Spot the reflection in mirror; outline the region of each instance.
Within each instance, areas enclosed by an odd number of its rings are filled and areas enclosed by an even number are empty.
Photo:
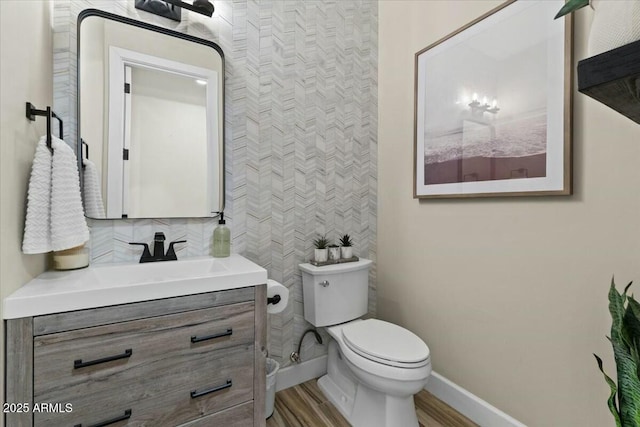
[[[223,209],[224,199],[223,133],[224,61],[220,48],[211,42],[96,10],[85,10],[79,16],[78,59],[79,117],[79,159],[83,172],[83,191],[86,215],[91,218],[157,218],[214,216]]]

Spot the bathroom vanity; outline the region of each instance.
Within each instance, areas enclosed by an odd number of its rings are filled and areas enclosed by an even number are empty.
[[[3,314],[6,328],[6,401],[10,410],[5,419],[7,426],[185,426],[264,426],[266,311],[266,270],[236,254],[224,259],[204,258],[162,263],[94,266],[73,272],[46,272],[4,300]]]

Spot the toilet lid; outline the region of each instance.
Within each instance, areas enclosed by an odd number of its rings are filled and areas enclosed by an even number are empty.
[[[396,366],[416,367],[424,365],[429,358],[430,354],[428,346],[415,334],[397,325],[376,319],[369,319],[347,325],[342,330],[342,336],[344,341],[350,349],[364,357],[372,360]]]

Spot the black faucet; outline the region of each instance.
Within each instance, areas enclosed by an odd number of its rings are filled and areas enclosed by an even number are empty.
[[[174,245],[178,243],[185,243],[187,240],[172,241],[165,255],[164,250],[164,242],[166,238],[163,232],[157,232],[154,237],[153,256],[150,252],[148,243],[129,242],[130,245],[139,245],[144,247],[139,263],[178,260],[175,252]]]
[[[164,242],[166,239],[164,233],[160,232],[156,232],[154,236],[153,255],[154,258],[164,258]]]

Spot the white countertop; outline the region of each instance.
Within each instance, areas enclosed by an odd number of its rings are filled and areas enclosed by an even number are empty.
[[[268,274],[265,269],[237,254],[233,254],[227,258],[198,257],[181,260],[138,264],[103,264],[72,271],[46,271],[3,300],[3,319],[27,317],[165,298],[253,286],[266,283]]]

